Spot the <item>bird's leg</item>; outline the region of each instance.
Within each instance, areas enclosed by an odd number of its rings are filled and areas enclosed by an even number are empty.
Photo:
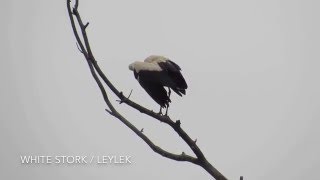
[[[168,115],[168,111],[169,105],[166,109],[165,117],[166,116],[168,116],[167,113]]]
[[[162,107],[160,105],[160,110],[158,114],[161,115],[162,115]]]
[[[166,108],[166,111],[165,116],[169,116],[168,115],[169,103]]]
[[[170,99],[171,94],[171,90],[168,86],[168,96]]]

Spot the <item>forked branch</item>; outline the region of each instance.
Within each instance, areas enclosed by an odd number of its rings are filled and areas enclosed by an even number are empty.
[[[75,6],[72,8],[70,0],[67,0],[67,7],[70,20],[73,32],[75,36],[77,42],[77,46],[79,50],[84,56],[88,64],[91,73],[99,88],[101,92],[105,102],[109,109],[106,109],[107,112],[118,119],[129,128],[144,141],[146,142],[153,151],[163,156],[173,160],[180,161],[187,161],[200,166],[206,170],[211,176],[218,180],[224,180],[228,179],[225,177],[216,169],[209,163],[200,149],[196,143],[196,140],[194,140],[181,128],[181,124],[180,120],[174,121],[169,117],[161,115],[150,110],[140,105],[129,99],[130,95],[126,97],[112,84],[102,71],[93,55],[89,42],[86,30],[90,22],[84,24],[80,16],[78,9],[79,4],[79,0],[75,0]],[[102,81],[106,84],[109,89],[119,98],[119,103],[124,103],[141,112],[145,114],[169,125],[185,142],[192,150],[196,157],[188,155],[183,152],[180,154],[175,154],[167,151],[154,144],[143,132],[143,129],[139,130],[117,111],[109,99]],[[77,27],[79,27],[80,33],[78,33]],[[82,41],[79,34],[81,33]]]

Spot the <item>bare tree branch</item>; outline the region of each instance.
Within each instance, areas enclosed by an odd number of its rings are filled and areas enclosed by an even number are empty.
[[[129,98],[131,94],[126,98],[109,80],[102,71],[99,66],[93,55],[89,42],[86,30],[89,24],[89,22],[85,24],[83,22],[78,11],[79,1],[77,0],[75,1],[75,5],[73,9],[71,7],[71,1],[67,0],[67,7],[69,16],[71,23],[72,29],[78,44],[78,48],[85,58],[88,64],[90,71],[98,86],[103,96],[105,102],[110,110],[106,109],[107,112],[118,119],[139,136],[142,140],[146,142],[153,151],[163,156],[173,160],[180,161],[187,161],[200,166],[208,172],[213,177],[218,180],[226,180],[227,178],[223,176],[220,172],[209,163],[200,149],[197,145],[195,140],[191,139],[189,135],[181,128],[181,124],[180,120],[174,121],[169,117],[160,115],[130,100]],[[100,79],[101,78],[106,85],[111,89],[113,93],[117,95],[120,103],[124,103],[141,112],[169,125],[188,145],[197,157],[194,157],[187,155],[183,152],[178,155],[164,150],[158,146],[153,143],[143,132],[143,128],[140,130],[132,124],[116,110],[109,99],[104,87]],[[75,16],[80,29],[81,34],[83,38],[84,44],[81,40],[76,27],[74,17]]]

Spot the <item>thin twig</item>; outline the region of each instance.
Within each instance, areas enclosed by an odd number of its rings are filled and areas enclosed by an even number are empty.
[[[115,100],[120,103],[118,104],[122,104],[124,101],[124,99]],[[131,90],[130,93],[126,99],[129,99],[131,95],[133,90]],[[120,92],[120,95],[123,96],[123,94],[124,93]]]
[[[79,51],[83,54],[83,52],[79,46],[77,42],[76,45]]]

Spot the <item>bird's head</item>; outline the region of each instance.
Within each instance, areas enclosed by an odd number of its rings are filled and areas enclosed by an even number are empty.
[[[132,63],[129,65],[129,70],[134,71],[135,64],[136,62]]]

